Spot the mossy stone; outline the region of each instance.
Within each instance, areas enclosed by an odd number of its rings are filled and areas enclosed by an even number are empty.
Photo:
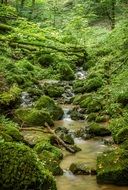
[[[35,108],[36,108],[40,110],[43,108],[44,108],[49,112],[51,117],[52,117],[53,120],[57,120],[61,119],[64,113],[61,107],[56,104],[55,104],[54,100],[53,100],[48,96],[41,96],[35,103]]]
[[[87,133],[88,133],[95,136],[107,136],[111,134],[110,130],[106,127],[96,123],[91,123],[89,126],[88,131],[87,129]]]
[[[46,121],[49,125],[53,125],[53,122],[50,115],[48,111],[44,109],[39,110],[35,108],[18,108],[20,109],[16,109],[15,112],[15,116],[19,122],[21,122],[29,126],[43,126],[45,123]]]
[[[22,144],[7,142],[0,142],[0,160],[1,158],[0,165],[1,170],[0,175],[0,185],[1,189],[11,190],[9,189],[18,190],[28,190],[32,189],[39,190],[56,190],[56,185],[54,179],[47,169],[45,169],[43,165],[39,160],[37,156],[34,151],[33,151],[28,147]]]
[[[128,185],[128,150],[121,149],[119,148],[115,148],[117,149],[105,152],[99,156],[98,155],[97,162],[97,182],[102,184],[109,184],[124,185]]]

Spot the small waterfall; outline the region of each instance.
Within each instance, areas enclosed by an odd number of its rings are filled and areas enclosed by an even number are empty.
[[[75,73],[76,79],[81,79],[79,80],[84,79],[86,78],[86,73],[83,69],[83,67],[78,67],[77,70],[76,75]]]
[[[32,98],[30,98],[29,94],[26,92],[22,92],[21,95],[21,106],[24,107],[32,106]]]

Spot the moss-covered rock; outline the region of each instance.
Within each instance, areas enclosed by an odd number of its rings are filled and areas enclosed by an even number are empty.
[[[18,124],[15,123],[10,120],[9,120],[4,117],[0,117],[0,136],[6,141],[23,141],[23,137],[19,129],[19,128]]]
[[[15,85],[11,86],[11,88],[7,91],[0,93],[0,107],[7,107],[12,106],[13,107],[19,99],[20,98],[21,90],[18,86],[14,84]]]
[[[101,100],[97,98],[90,95],[91,96],[87,96],[84,100],[80,102],[80,107],[85,108],[86,109],[86,113],[97,112],[101,110],[102,108],[102,104]]]
[[[112,184],[121,185],[128,185],[128,150],[124,150],[124,149],[117,148],[117,149],[103,153],[102,155],[98,156],[97,161],[97,182],[100,183]]]
[[[62,109],[62,108],[55,104],[54,99],[53,101],[50,97],[46,96],[41,96],[35,103],[35,107],[40,110],[44,108],[49,112],[51,117],[52,117],[53,120],[57,120],[61,119],[64,113]]]
[[[127,139],[128,135],[128,129],[127,118],[123,117],[121,117],[111,120],[110,125],[109,123],[109,128],[112,133],[112,136],[115,142],[119,144],[123,142]]]
[[[75,75],[73,71],[69,65],[70,64],[64,63],[60,64],[59,63],[59,67],[60,79],[62,80],[66,80],[66,81],[75,79]]]
[[[10,189],[17,190],[22,190],[26,189],[27,190],[32,189],[39,190],[56,190],[56,187],[55,182],[52,176],[49,172],[49,171],[45,169],[43,165],[39,160],[36,154],[31,149],[26,146],[22,144],[13,143],[9,142],[3,143],[5,142],[1,142],[0,145],[0,166],[1,170],[0,175],[0,185],[1,189],[5,189],[10,190]]]
[[[75,107],[72,111],[71,109],[70,115],[72,120],[84,120],[85,118],[85,116],[78,111],[80,110],[76,110]]]
[[[18,108],[20,109],[16,109],[15,112],[15,116],[18,121],[26,125],[31,126],[43,126],[45,123],[46,121],[49,125],[53,125],[53,122],[49,113],[46,109],[43,109],[39,110],[35,108]]]
[[[61,169],[59,165],[60,161],[63,157],[63,155],[61,151],[56,147],[51,145],[50,142],[46,141],[42,141],[38,143],[37,143],[35,147],[34,148],[34,149],[37,153],[39,156],[39,157],[44,164],[47,169],[50,170],[53,174],[54,175],[61,175],[63,174],[63,170]]]
[[[96,91],[103,85],[103,81],[102,78],[97,76],[98,77],[90,78],[89,78],[85,80],[78,80],[74,83],[73,88],[75,93],[89,93],[95,91]]]
[[[88,174],[96,175],[96,169],[94,168],[89,167],[88,168],[87,163],[83,163],[77,162],[79,163],[73,163],[71,164],[69,169],[73,174],[78,175],[90,175]]]
[[[64,88],[55,84],[49,85],[51,84],[46,84],[43,86],[45,94],[49,96],[50,97],[61,97],[61,96],[64,92]]]
[[[106,127],[102,125],[95,123],[91,123],[89,126],[88,130],[87,128],[87,133],[88,133],[95,136],[106,136],[111,134],[110,130]]]

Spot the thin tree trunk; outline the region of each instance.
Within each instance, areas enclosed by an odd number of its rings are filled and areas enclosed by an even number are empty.
[[[65,149],[72,153],[75,153],[75,150],[74,150],[70,147],[59,137],[55,134],[54,129],[53,131],[47,123],[45,123],[45,125],[50,133],[53,134],[53,135],[62,146],[66,148]]]

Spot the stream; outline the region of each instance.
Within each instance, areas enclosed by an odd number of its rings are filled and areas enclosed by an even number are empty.
[[[96,165],[96,156],[109,148],[111,148],[106,145],[105,146],[102,138],[87,140],[86,141],[81,139],[82,138],[75,138],[75,144],[82,149],[81,151],[75,154],[72,154],[66,151],[63,152],[64,156],[64,158],[61,163],[60,165],[64,172],[63,176],[58,176],[56,177],[57,189],[60,190],[128,190],[128,187],[121,187],[113,185],[101,185],[97,184],[96,180],[96,176],[86,175],[77,175],[71,174],[73,173],[69,171],[69,166],[74,162],[86,162],[88,166],[92,166],[95,167]],[[86,122],[80,121],[75,121],[71,119],[69,113],[68,115],[68,111],[72,108],[72,105],[64,105],[63,108],[65,114],[62,120],[58,121],[55,122],[55,127],[63,126],[73,131],[82,127],[85,126]],[[105,138],[109,138],[111,137],[107,137]]]

